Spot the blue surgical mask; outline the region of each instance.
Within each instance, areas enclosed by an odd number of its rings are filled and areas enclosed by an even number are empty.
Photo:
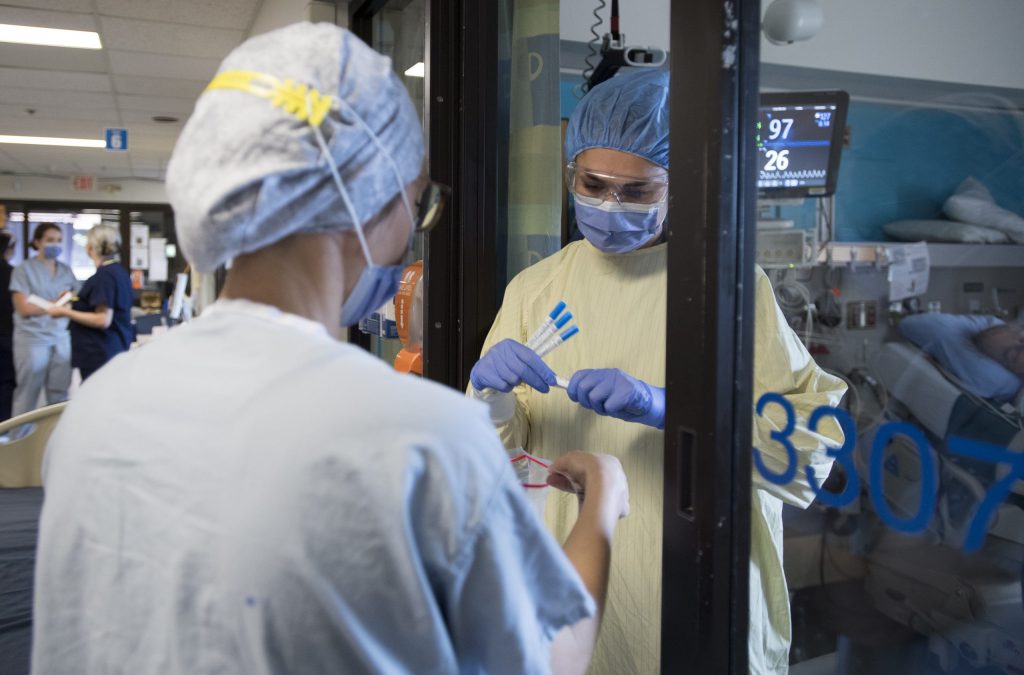
[[[313,126],[314,134],[354,226],[366,264],[355,285],[342,305],[340,321],[342,326],[349,327],[357,324],[394,297],[398,290],[404,267],[400,265],[377,265],[373,262],[361,223],[319,127]],[[410,228],[409,247],[412,243],[412,225],[414,218],[398,168],[389,154],[376,136],[354,110],[347,106],[346,112],[359,123],[389,163],[395,175],[403,203],[409,217]],[[307,98],[307,107],[311,104]]]
[[[49,245],[45,245],[43,248],[43,256],[48,259],[56,259],[61,255],[62,251],[62,246],[54,244]]]
[[[649,241],[660,231],[667,211],[665,203],[645,204],[619,203],[615,201],[602,201],[597,204],[595,199],[574,195],[576,219],[581,232],[592,245],[605,253],[618,254],[630,252],[638,249]]]

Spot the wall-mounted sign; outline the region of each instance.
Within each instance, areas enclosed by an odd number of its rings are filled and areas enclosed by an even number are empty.
[[[71,189],[75,192],[91,192],[95,190],[96,184],[95,177],[87,175],[76,175],[71,177]]]
[[[149,269],[149,241],[150,241],[148,225],[139,223],[132,223],[130,229],[130,266],[133,270],[138,269]]]
[[[127,129],[123,128],[106,128],[105,132],[106,150],[118,152],[123,152],[128,150],[128,140]]]

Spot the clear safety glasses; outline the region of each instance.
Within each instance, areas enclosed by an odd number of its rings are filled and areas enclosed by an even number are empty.
[[[429,231],[438,223],[451,193],[451,189],[445,185],[436,182],[430,181],[421,193],[416,204],[417,211],[414,231],[418,233]]]
[[[612,198],[619,203],[652,204],[661,202],[667,197],[668,183],[667,175],[659,177],[632,177],[601,173],[577,166],[575,162],[569,162],[565,169],[565,179],[568,190],[578,196],[588,199],[592,199],[599,203]]]

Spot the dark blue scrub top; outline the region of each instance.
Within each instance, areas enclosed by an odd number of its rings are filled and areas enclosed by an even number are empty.
[[[119,353],[128,350],[133,338],[130,311],[134,300],[129,272],[117,262],[100,266],[95,274],[84,283],[71,309],[86,312],[93,312],[101,305],[113,310],[112,322],[108,329],[102,330],[71,322],[70,328],[72,341],[72,365],[90,374]]]

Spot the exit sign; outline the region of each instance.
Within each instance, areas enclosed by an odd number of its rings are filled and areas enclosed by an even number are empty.
[[[71,177],[71,189],[75,192],[91,192],[95,190],[95,177],[87,175],[77,175]]]

